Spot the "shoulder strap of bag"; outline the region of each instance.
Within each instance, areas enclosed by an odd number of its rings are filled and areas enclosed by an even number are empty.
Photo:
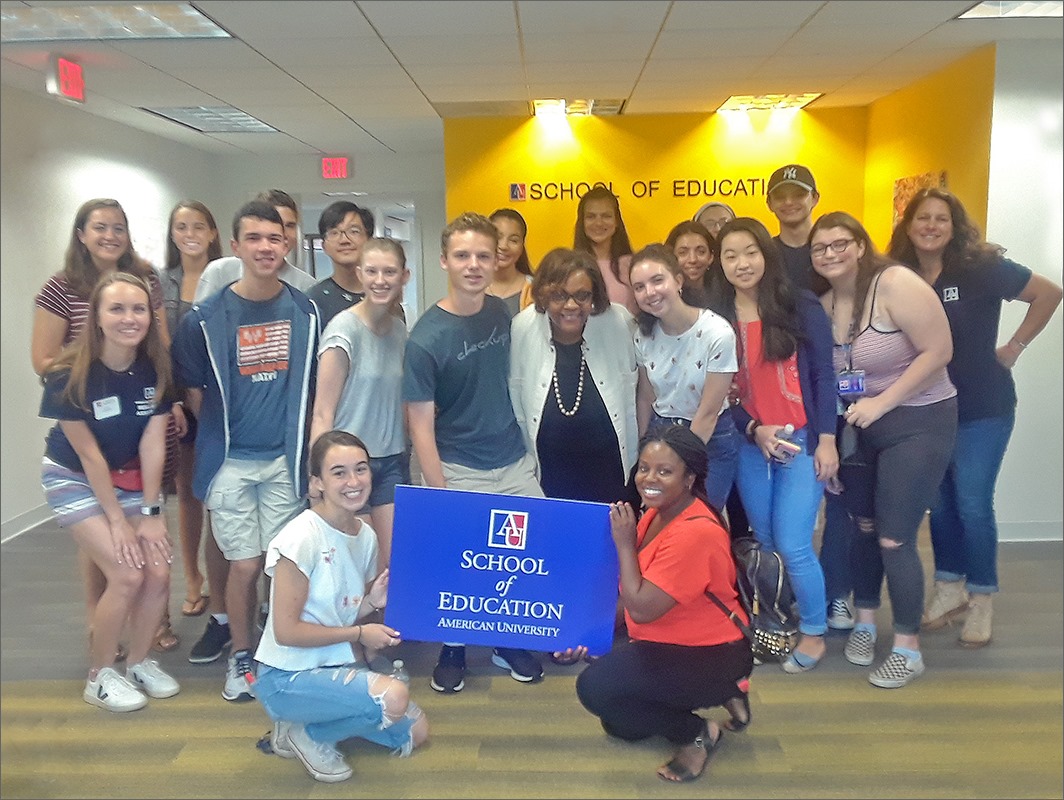
[[[706,595],[737,627],[746,639],[752,643],[756,640],[754,634],[749,626],[745,624],[737,614],[731,610],[711,591],[707,589]]]

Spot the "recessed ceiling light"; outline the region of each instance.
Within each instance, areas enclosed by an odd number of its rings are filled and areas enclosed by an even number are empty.
[[[979,3],[958,16],[957,19],[985,19],[1064,17],[1064,2],[1060,0],[1050,0],[1046,2],[1005,2],[994,0],[988,0]]]
[[[141,110],[185,126],[197,131],[207,133],[262,133],[277,132],[275,128],[235,108],[226,106],[218,107],[199,107],[170,107],[152,108],[142,107]]]
[[[330,197],[346,197],[350,196],[361,197],[366,196],[367,192],[355,191],[326,191],[321,194]]]
[[[564,115],[573,116],[585,116],[590,115],[603,116],[618,115],[622,113],[624,105],[624,99],[537,99],[532,101],[532,116]]]
[[[722,105],[718,107],[717,111],[742,111],[788,109],[797,109],[805,106],[820,97],[823,93],[805,93],[801,94],[732,95]]]
[[[189,3],[171,3],[107,5],[60,5],[56,4],[27,6],[5,3],[0,12],[0,38],[4,42],[29,42],[128,39],[199,38],[230,37],[230,34],[201,13]]]

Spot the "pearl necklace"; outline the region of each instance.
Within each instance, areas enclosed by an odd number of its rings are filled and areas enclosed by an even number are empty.
[[[581,403],[583,391],[586,362],[583,352],[581,352],[581,359],[577,390],[574,404],[571,410],[567,410],[563,403],[559,386],[557,371],[557,360],[552,375],[552,382],[555,399],[559,410],[562,415],[567,417],[571,417],[575,416],[579,409]]]

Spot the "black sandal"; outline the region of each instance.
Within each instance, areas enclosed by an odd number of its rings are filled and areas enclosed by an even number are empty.
[[[691,782],[701,777],[709,763],[715,751],[719,748],[724,732],[723,728],[719,728],[716,739],[711,740],[709,736],[709,725],[707,720],[703,720],[702,731],[693,741],[693,745],[698,749],[705,751],[706,755],[701,767],[697,772],[693,772],[681,763],[677,757],[672,759],[663,767],[675,775],[675,779],[669,778],[658,771],[658,776],[667,782],[674,783]]]
[[[724,703],[724,707],[731,715],[729,719],[722,724],[724,728],[734,733],[742,732],[750,723],[752,719],[748,693],[744,692],[741,695],[731,698]]]

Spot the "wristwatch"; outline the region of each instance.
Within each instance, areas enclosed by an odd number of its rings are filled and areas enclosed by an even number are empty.
[[[145,506],[141,506],[140,510],[141,516],[158,516],[162,514],[162,506],[157,504],[155,505]]]

